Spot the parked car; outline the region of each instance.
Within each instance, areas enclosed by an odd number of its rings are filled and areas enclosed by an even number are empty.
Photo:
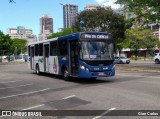
[[[115,57],[114,63],[117,64],[129,64],[130,62],[130,60],[128,58],[121,56],[117,57]]]
[[[12,57],[11,56],[9,60],[8,58],[8,61],[14,61],[14,58]]]
[[[154,61],[156,64],[160,63],[160,53],[155,53],[154,60]]]

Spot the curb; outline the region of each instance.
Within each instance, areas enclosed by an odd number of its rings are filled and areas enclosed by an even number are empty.
[[[133,69],[124,69],[122,70],[124,71],[134,71],[147,72],[153,72],[160,73],[160,71],[156,70],[145,70]],[[118,69],[116,70],[121,70],[123,69]]]

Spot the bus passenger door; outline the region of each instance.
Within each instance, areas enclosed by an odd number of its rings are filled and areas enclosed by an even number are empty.
[[[44,50],[44,72],[49,72],[49,44],[44,44],[44,48],[43,46]]]
[[[69,65],[70,63],[70,73],[73,77],[75,74],[75,77],[78,73],[78,46],[77,48],[78,41],[70,41],[69,50],[70,54],[69,52],[70,56],[69,60],[70,58],[69,63],[70,61]]]
[[[30,66],[33,71],[34,69],[34,50],[35,52],[34,46],[31,46],[30,49]]]

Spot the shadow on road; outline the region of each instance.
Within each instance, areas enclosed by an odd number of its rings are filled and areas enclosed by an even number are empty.
[[[81,78],[71,77],[70,80],[67,81],[69,82],[83,84],[95,84],[110,83],[114,83],[115,80],[113,76],[112,78],[110,77],[101,78],[93,79]],[[61,75],[56,75],[44,73],[42,73],[38,76],[43,76],[56,79],[61,80],[63,80]],[[32,72],[32,74],[36,75],[36,74]]]

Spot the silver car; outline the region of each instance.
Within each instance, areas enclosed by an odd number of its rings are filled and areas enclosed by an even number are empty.
[[[114,63],[117,64],[129,64],[130,62],[130,60],[125,57],[121,56],[117,57],[115,57]]]

